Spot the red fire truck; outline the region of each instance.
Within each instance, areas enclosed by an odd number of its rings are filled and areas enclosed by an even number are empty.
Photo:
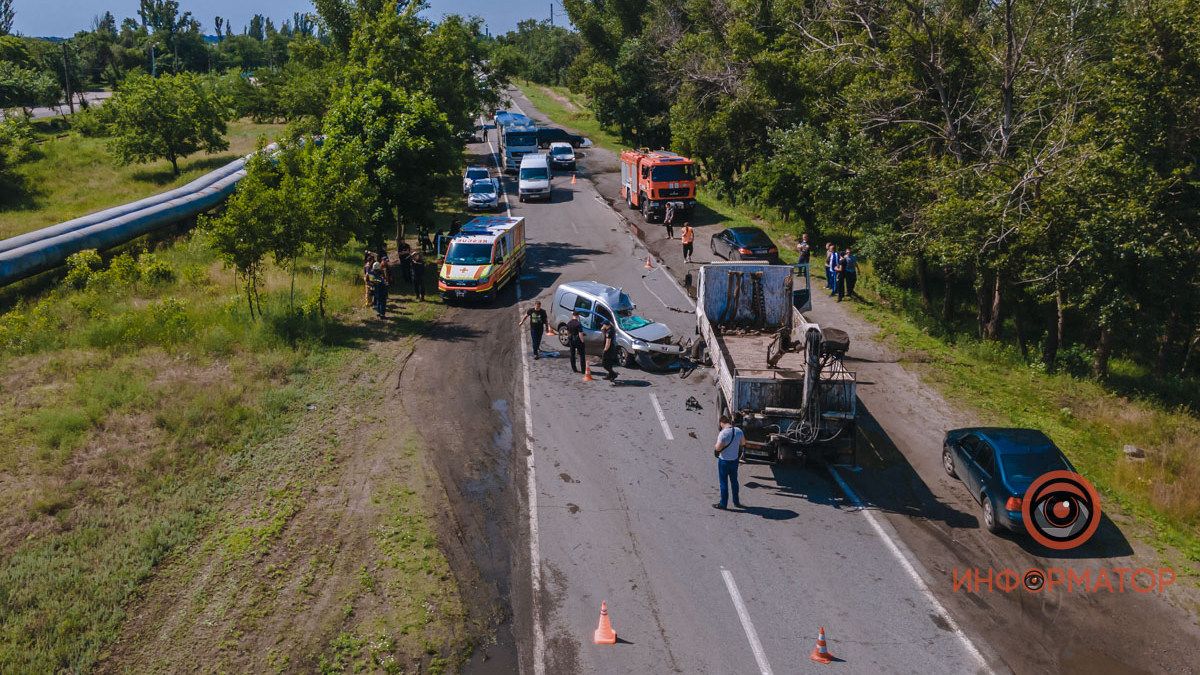
[[[656,151],[642,150],[627,150],[621,153],[621,193],[630,208],[640,210],[646,222],[661,222],[665,214],[667,203],[673,203],[676,213],[676,225],[680,225],[678,218],[688,214],[695,208],[696,186],[696,174],[694,162],[675,153],[661,150]]]

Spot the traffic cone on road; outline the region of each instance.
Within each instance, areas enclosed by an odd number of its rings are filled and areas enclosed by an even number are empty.
[[[829,651],[826,644],[825,632],[824,627],[820,627],[815,647],[810,656],[811,660],[826,664],[831,663],[835,657]]]
[[[571,181],[571,184],[574,185],[576,184],[577,174],[573,173]]]
[[[644,267],[648,270],[653,269],[652,255],[647,255],[646,261]]]
[[[585,368],[584,375],[582,381],[585,382],[590,382],[594,381],[591,375],[590,370],[590,365],[585,363]]]
[[[600,612],[599,623],[594,635],[594,643],[611,645],[617,643],[617,635],[612,626],[607,612],[606,603],[602,601]]]

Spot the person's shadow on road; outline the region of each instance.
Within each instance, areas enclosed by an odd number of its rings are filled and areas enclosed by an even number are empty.
[[[796,518],[799,514],[793,510],[768,507],[754,506],[745,505],[739,508],[735,507],[729,510],[733,512],[744,512],[749,514],[756,515],[768,520],[787,520]]]

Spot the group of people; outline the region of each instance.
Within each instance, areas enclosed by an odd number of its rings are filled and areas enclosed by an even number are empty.
[[[833,243],[826,243],[825,276],[831,297],[837,296],[839,302],[847,295],[854,297],[857,278],[857,259],[848,245],[841,253]],[[807,234],[803,234],[796,246],[800,263],[805,264],[809,263],[811,259],[811,245]]]
[[[584,328],[581,315],[573,310],[570,320],[565,324],[572,371],[576,373],[586,373],[589,367],[586,360],[586,349],[584,341]],[[549,318],[540,301],[535,301],[518,322],[518,326],[529,323],[533,357],[537,361],[541,356],[541,343],[543,336],[549,332]],[[603,338],[603,344],[601,352],[601,364],[606,372],[604,379],[610,382],[615,382],[618,376],[615,370],[619,356],[615,329],[611,322],[601,316],[601,334]]]
[[[415,250],[406,242],[401,244],[397,256],[397,260],[393,262],[385,250],[378,253],[370,251],[364,252],[364,265],[363,270],[365,286],[364,297],[364,306],[372,306],[380,319],[385,318],[390,290],[394,281],[395,268],[399,268],[400,278],[406,283],[410,284],[415,300],[425,301],[425,288],[426,266],[423,250]]]

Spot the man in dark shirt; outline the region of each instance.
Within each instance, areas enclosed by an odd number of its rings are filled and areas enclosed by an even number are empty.
[[[572,312],[571,319],[567,322],[566,326],[568,337],[568,344],[570,352],[571,365],[573,372],[586,372],[587,368],[585,346],[583,340],[583,327],[578,312]],[[578,353],[579,363],[578,370],[576,367],[576,357]]]
[[[839,264],[841,268],[839,275],[837,292],[839,303],[846,294],[854,298],[854,293],[857,277],[857,258],[852,254],[851,250],[848,246],[839,258]]]
[[[614,327],[608,319],[602,318],[602,326],[601,331],[604,341],[602,355],[602,365],[606,371],[605,379],[614,383],[618,376],[613,367],[617,362],[617,354],[618,350]]]
[[[533,308],[527,310],[525,314],[519,322],[519,326],[525,323],[527,319],[530,323],[531,339],[532,343],[534,359],[540,359],[540,346],[543,333],[544,334],[548,321],[547,313],[542,308],[541,301],[535,301]]]
[[[413,290],[415,299],[421,301],[425,301],[425,265],[422,253],[418,251],[411,256],[411,266]]]

